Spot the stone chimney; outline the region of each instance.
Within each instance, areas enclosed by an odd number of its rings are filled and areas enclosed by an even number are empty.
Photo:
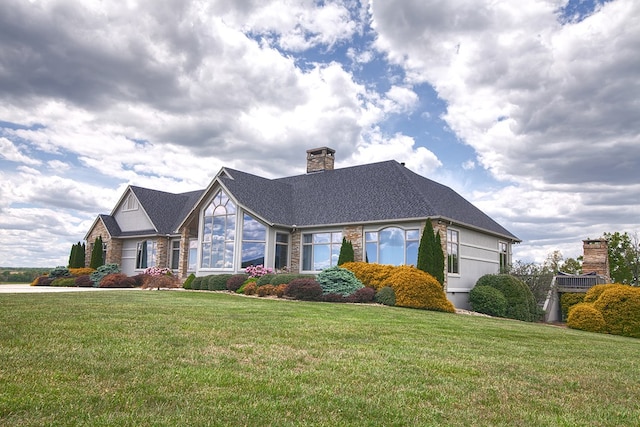
[[[595,272],[598,275],[603,276],[609,280],[610,274],[608,255],[608,245],[606,239],[589,239],[587,240],[583,240],[583,257],[582,270],[583,274]]]
[[[307,173],[320,172],[334,169],[334,160],[335,150],[327,147],[318,148],[307,150]]]

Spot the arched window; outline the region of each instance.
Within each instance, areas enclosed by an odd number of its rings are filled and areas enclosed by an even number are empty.
[[[233,269],[233,265],[236,219],[236,206],[223,191],[219,191],[205,210],[202,247],[201,268]]]
[[[388,227],[376,232],[369,232],[365,233],[366,247],[366,256],[368,261],[376,263],[394,265],[416,265],[419,240],[419,229],[413,229],[407,230],[397,227]]]

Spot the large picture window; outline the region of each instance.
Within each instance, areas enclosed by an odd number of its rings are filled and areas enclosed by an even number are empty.
[[[153,267],[157,264],[155,263],[157,250],[157,241],[152,241],[146,240],[137,243],[136,256],[136,269],[144,269],[149,267]]]
[[[205,210],[204,219],[201,264],[201,268],[233,269],[233,265],[236,219],[236,207],[234,203],[223,191],[219,191]]]
[[[448,258],[447,261],[447,269],[448,273],[459,274],[459,235],[458,231],[449,229],[447,232],[447,254]]]
[[[180,245],[180,241],[178,240],[173,240],[171,243],[171,269],[174,270],[178,270],[179,266]]]
[[[326,233],[303,234],[303,271],[319,271],[329,267],[337,265],[342,239],[342,232],[324,232]]]
[[[286,269],[288,266],[289,244],[289,234],[281,233],[276,233],[275,257],[275,261],[274,265],[275,269],[280,270]]]
[[[509,267],[508,260],[508,247],[507,243],[503,242],[499,242],[499,255],[500,273],[503,273],[507,271]]]
[[[242,239],[242,262],[241,267],[245,268],[251,265],[264,265],[265,255],[266,239],[267,231],[265,226],[248,214],[244,214],[243,218]]]
[[[365,233],[366,257],[368,262],[393,265],[417,265],[417,257],[420,235],[418,229],[411,229],[405,230],[398,227],[389,227],[378,231]]]

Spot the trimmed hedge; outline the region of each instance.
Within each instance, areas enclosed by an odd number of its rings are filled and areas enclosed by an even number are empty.
[[[427,273],[412,266],[400,266],[394,268],[392,272],[387,279],[383,281],[383,286],[389,286],[393,288],[396,296],[396,306],[422,309],[454,313],[456,308],[453,305],[447,298],[442,286],[434,277]]]
[[[336,293],[346,297],[352,294],[358,290],[364,287],[361,281],[357,279],[353,272],[349,270],[335,266],[330,268],[325,269],[319,273],[316,280],[321,286],[324,294]]]
[[[374,300],[377,303],[389,306],[395,306],[396,300],[394,289],[389,286],[386,286],[381,288],[375,293]]]
[[[472,310],[476,312],[499,317],[506,317],[507,300],[501,291],[493,287],[484,285],[477,285],[469,292],[469,302]]]
[[[500,291],[506,299],[507,305],[504,317],[519,320],[531,322],[539,320],[539,310],[535,298],[527,285],[519,279],[513,276],[506,274],[488,274],[483,276],[476,282],[476,286],[490,286]]]
[[[212,275],[206,276],[206,285],[207,283],[206,289],[213,291],[220,291],[227,290],[227,281],[234,275],[230,274],[221,274],[217,275]],[[204,289],[204,286],[201,287]]]
[[[578,303],[569,310],[567,321],[567,326],[570,328],[593,332],[606,332],[607,327],[602,313],[598,310],[590,303]]]
[[[300,278],[292,280],[287,286],[284,292],[284,296],[295,299],[309,301],[321,301],[323,292],[321,285],[316,280],[309,278]]]
[[[561,309],[562,315],[562,321],[567,319],[570,308],[577,304],[584,302],[585,293],[563,293],[560,298]]]
[[[191,283],[191,289],[196,290],[201,290],[202,284],[204,277],[200,276],[199,277],[195,277]]]
[[[234,292],[237,292],[249,277],[247,274],[236,274],[234,275],[233,275],[227,280],[226,285],[227,290]]]
[[[182,287],[185,289],[192,289],[192,283],[195,278],[196,277],[194,273],[191,273],[187,278],[183,284]]]

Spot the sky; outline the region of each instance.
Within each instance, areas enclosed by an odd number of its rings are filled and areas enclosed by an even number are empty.
[[[336,149],[336,168],[388,160],[403,162],[413,171],[453,188],[522,240],[514,249],[513,260],[540,262],[557,249],[567,258],[581,255],[583,239],[600,237],[605,232],[638,232],[640,228],[640,3],[636,0],[534,0],[523,2],[492,0],[406,0],[390,2],[370,0],[329,0],[95,1],[3,0],[0,4],[0,266],[66,266],[72,244],[82,240],[98,214],[110,212],[129,184],[176,193],[204,189],[223,166],[273,178],[305,173],[307,149],[326,146]]]

